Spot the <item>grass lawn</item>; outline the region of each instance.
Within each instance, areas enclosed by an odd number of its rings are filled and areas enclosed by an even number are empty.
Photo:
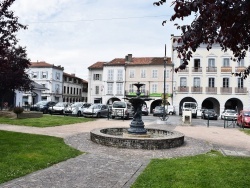
[[[248,135],[250,135],[250,129],[245,129],[247,128],[243,129],[240,129],[241,131]]]
[[[0,131],[0,184],[7,181],[17,178],[38,170],[43,169],[57,163],[82,154],[82,152],[72,148],[65,144],[62,138],[51,137],[49,136],[35,135],[22,133],[18,133],[5,131]]]
[[[45,114],[47,115],[43,115],[43,117],[39,118],[34,118],[20,119],[5,117],[0,117],[0,124],[22,125],[28,126],[39,127],[50,127],[64,125],[78,123],[92,121],[96,119],[94,118],[88,118],[78,117],[66,116],[62,116],[52,115],[54,116],[49,115]]]
[[[250,158],[223,156],[221,153],[214,151],[205,154],[194,156],[177,158],[165,159],[157,159],[151,160],[150,164],[146,168],[139,176],[136,181],[132,186],[132,188],[173,188],[216,188],[221,187],[225,188],[246,187],[250,187],[250,180],[249,176],[250,168]]]

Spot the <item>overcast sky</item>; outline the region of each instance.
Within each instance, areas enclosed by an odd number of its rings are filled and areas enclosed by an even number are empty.
[[[98,61],[110,61],[115,58],[124,58],[126,54],[131,54],[135,57],[164,57],[164,45],[167,44],[167,56],[171,56],[170,47],[170,34],[180,35],[180,31],[176,29],[173,22],[167,22],[165,26],[162,26],[162,20],[169,20],[173,12],[173,7],[170,7],[172,0],[170,0],[163,6],[158,7],[152,4],[157,0],[58,0],[16,0],[11,8],[19,18],[20,23],[28,25],[28,30],[23,30],[18,32],[17,36],[20,40],[19,45],[26,46],[28,57],[32,62],[37,61],[44,61],[51,64],[63,66],[66,73],[75,73],[77,77],[88,80],[88,67]]]

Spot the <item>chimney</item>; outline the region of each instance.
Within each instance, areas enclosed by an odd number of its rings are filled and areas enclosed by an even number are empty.
[[[132,54],[128,54],[127,56],[128,58],[128,62],[132,62]]]

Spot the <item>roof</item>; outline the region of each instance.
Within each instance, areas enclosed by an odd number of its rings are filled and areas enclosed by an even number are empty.
[[[63,71],[64,69],[64,67],[59,66],[61,65],[57,66],[53,65],[55,64],[50,64],[43,61],[39,61],[41,62],[31,62],[30,68],[53,68],[58,69]]]
[[[97,62],[92,65],[87,68],[89,69],[102,69],[105,62]]]
[[[32,87],[36,90],[47,90],[49,89],[33,81],[31,83]]]

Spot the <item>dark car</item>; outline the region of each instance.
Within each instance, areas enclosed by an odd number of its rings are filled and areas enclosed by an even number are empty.
[[[163,116],[164,107],[160,106],[156,106],[153,110],[153,116]]]
[[[202,119],[212,119],[217,120],[218,118],[218,116],[216,112],[212,109],[206,109],[202,111],[202,115],[201,116]]]
[[[41,101],[37,103],[30,107],[30,111],[40,111],[44,113],[44,114],[48,113],[48,109],[56,104],[56,102],[50,101]]]

